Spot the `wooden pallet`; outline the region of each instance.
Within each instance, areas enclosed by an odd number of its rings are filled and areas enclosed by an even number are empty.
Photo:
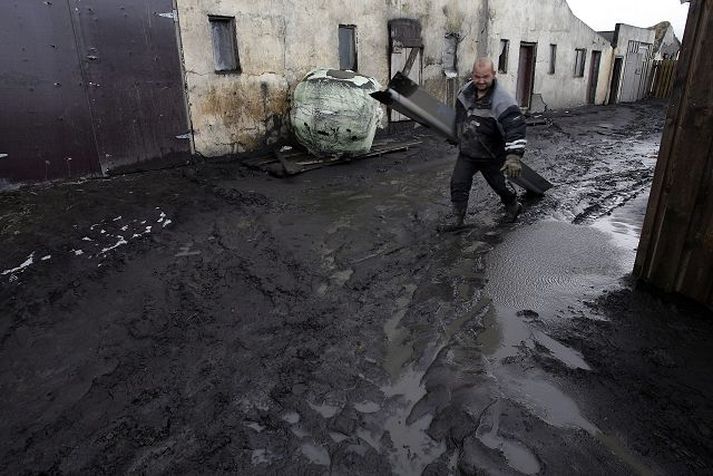
[[[265,171],[273,175],[281,177],[295,175],[331,165],[343,163],[377,156],[398,151],[402,151],[421,144],[421,140],[415,139],[408,140],[380,139],[374,141],[369,152],[361,155],[346,157],[333,156],[320,158],[303,151],[293,150],[283,151],[275,150],[272,155],[243,159],[241,163],[248,167]]]

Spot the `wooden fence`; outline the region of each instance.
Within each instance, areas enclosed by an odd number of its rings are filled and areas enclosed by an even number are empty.
[[[650,77],[650,84],[647,96],[662,99],[667,99],[671,97],[675,76],[677,60],[655,60],[653,64]]]
[[[635,276],[665,291],[678,293],[698,301],[713,309],[713,135],[710,128],[713,123],[713,54],[713,2],[706,0],[692,0],[681,53],[674,80],[673,90],[651,192],[634,269]]]

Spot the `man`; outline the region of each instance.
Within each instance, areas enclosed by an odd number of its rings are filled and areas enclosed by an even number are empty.
[[[486,58],[480,58],[474,64],[470,81],[459,91],[456,107],[456,124],[458,136],[459,154],[451,179],[451,198],[453,210],[452,220],[447,228],[462,228],[466,212],[474,174],[480,171],[489,185],[499,196],[505,207],[507,221],[514,221],[522,209],[522,205],[518,202],[516,193],[506,186],[505,177],[517,178],[521,172],[520,159],[523,155],[526,143],[526,123],[520,109],[512,96],[497,83],[493,62]]]

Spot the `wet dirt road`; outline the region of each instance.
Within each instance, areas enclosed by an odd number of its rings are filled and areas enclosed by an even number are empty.
[[[527,163],[557,185],[544,198],[525,198],[526,210],[515,225],[500,222],[501,208],[480,177],[474,186],[468,219],[477,226],[461,233],[437,234],[435,226],[449,207],[448,182],[456,151],[420,128],[407,134],[420,136],[424,144],[411,150],[279,180],[219,160],[172,170],[4,193],[2,211],[0,391],[0,472],[112,473],[467,474],[639,474],[707,472],[712,468],[709,351],[713,328],[708,312],[654,298],[627,282],[664,120],[662,103],[638,105],[581,109],[552,116],[548,124],[530,128]]]

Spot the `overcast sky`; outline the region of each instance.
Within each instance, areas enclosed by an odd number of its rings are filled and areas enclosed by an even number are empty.
[[[614,30],[616,23],[624,23],[639,27],[650,27],[661,21],[670,21],[678,38],[682,40],[688,9],[688,3],[682,5],[680,0],[567,0],[574,14],[581,19],[596,31],[607,31]]]

